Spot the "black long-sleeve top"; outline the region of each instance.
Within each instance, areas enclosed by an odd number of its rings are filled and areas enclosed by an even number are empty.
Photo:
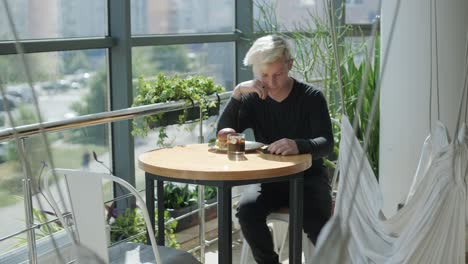
[[[321,91],[307,84],[294,80],[293,88],[287,98],[280,102],[278,102],[269,97],[262,101],[255,92],[246,96],[242,96],[241,101],[231,98],[224,110],[221,116],[217,127],[218,131],[223,128],[230,127],[240,132],[248,128],[253,128],[256,141],[266,144],[270,144],[283,138],[293,139],[296,143],[300,154],[311,153],[313,158],[313,163],[311,168],[304,173],[306,175],[310,174],[313,168],[323,168],[323,162],[322,158],[330,154],[333,149],[333,136],[330,118],[326,101]]]

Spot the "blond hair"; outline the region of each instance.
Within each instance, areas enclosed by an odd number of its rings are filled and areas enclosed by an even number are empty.
[[[290,46],[286,39],[278,35],[268,35],[257,39],[253,44],[247,53],[245,57],[243,62],[245,66],[252,65],[254,72],[260,67],[267,64],[274,62],[280,59],[284,59],[286,61],[292,59]]]

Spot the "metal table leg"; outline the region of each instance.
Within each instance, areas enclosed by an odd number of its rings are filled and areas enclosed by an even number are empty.
[[[289,212],[290,216],[289,223],[289,263],[294,264],[301,264],[302,246],[302,238],[303,216],[303,181],[304,183],[303,172],[297,177],[290,180],[290,191]]]
[[[145,173],[145,185],[146,203],[147,209],[150,217],[151,223],[154,231],[155,229],[155,217],[154,219],[155,211],[155,206],[154,201],[155,203],[154,184],[154,178],[149,173]],[[147,244],[151,244],[150,237],[149,239],[148,231],[146,236],[147,240]]]
[[[157,202],[158,222],[158,229],[157,244],[161,246],[165,246],[165,229],[164,208],[164,181],[162,180],[157,180]]]
[[[232,263],[232,237],[231,206],[232,208],[231,186],[223,186],[218,188],[218,235],[219,239],[218,246],[218,263],[227,264]]]

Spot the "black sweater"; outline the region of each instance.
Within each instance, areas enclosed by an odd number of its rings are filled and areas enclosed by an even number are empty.
[[[323,162],[322,157],[325,157],[331,153],[333,149],[333,135],[326,101],[321,91],[307,84],[294,80],[293,88],[288,96],[281,102],[277,102],[269,97],[262,101],[255,92],[242,97],[240,101],[233,98],[229,101],[222,114],[218,123],[218,131],[223,128],[229,127],[233,128],[237,131],[243,131],[248,128],[253,128],[256,141],[266,144],[270,144],[282,138],[286,138],[295,140],[300,154],[311,153],[313,158],[312,168],[319,168],[323,167]],[[312,172],[307,170],[306,175]]]

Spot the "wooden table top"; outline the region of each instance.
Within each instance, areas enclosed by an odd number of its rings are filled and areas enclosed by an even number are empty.
[[[252,153],[245,153],[246,160],[238,161],[233,161],[229,160],[227,154],[218,152],[212,149],[206,144],[192,144],[156,150],[144,153],[139,156],[139,168],[151,174],[173,178],[193,180],[221,180],[225,181],[238,180],[250,180],[272,178],[298,173],[304,171],[310,167],[312,163],[312,156],[309,154],[285,156],[265,154],[260,151],[256,151]]]

